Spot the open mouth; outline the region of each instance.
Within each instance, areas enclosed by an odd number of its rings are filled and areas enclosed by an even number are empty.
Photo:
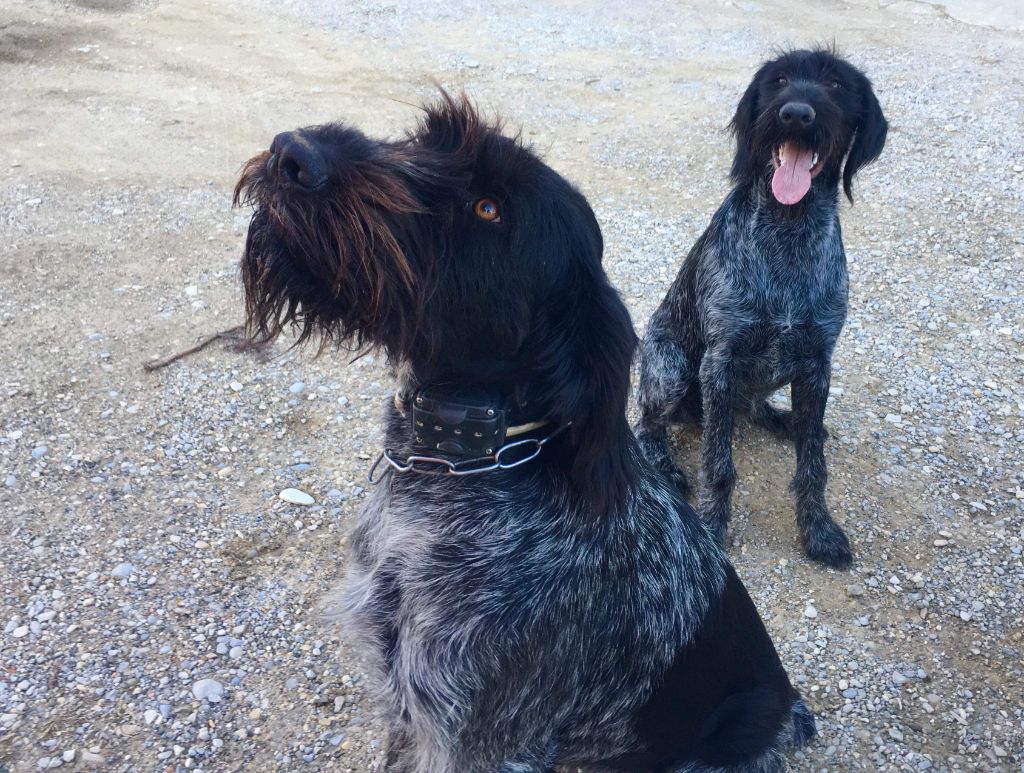
[[[775,168],[771,185],[773,194],[778,201],[785,205],[795,204],[803,198],[810,188],[812,179],[820,172],[822,164],[817,152],[793,142],[786,142],[773,149],[772,158]]]

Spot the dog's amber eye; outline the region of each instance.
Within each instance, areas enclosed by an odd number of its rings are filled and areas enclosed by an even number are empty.
[[[474,205],[474,213],[481,219],[487,222],[500,222],[500,214],[497,202],[494,199],[485,197],[476,201]]]
[[[779,87],[788,85],[788,79],[785,75],[780,75],[776,78],[776,82]]]

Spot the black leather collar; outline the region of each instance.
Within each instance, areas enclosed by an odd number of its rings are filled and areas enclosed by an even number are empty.
[[[443,384],[422,386],[411,398],[396,394],[395,403],[397,409],[409,422],[415,450],[437,452],[460,458],[475,458],[492,455],[505,445],[507,438],[516,438],[540,429],[549,423],[541,408],[524,397],[528,390],[516,389],[509,393],[494,389]]]

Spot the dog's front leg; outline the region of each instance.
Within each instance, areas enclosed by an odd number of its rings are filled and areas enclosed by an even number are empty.
[[[386,757],[384,769],[387,773],[408,773],[412,770],[409,752],[412,746],[412,739],[405,726],[395,722],[390,729],[386,749]]]
[[[732,438],[736,388],[732,352],[725,346],[708,349],[702,361],[700,371],[704,420],[702,448],[700,499],[700,515],[719,543],[724,543],[731,514],[730,499],[736,476],[732,455]]]
[[[827,357],[809,363],[792,382],[793,426],[797,455],[796,473],[792,485],[796,498],[797,520],[805,550],[811,558],[834,568],[846,568],[852,563],[852,553],[846,535],[828,513],[825,498],[827,471],[823,446],[827,436],[823,421],[830,383],[831,363]]]

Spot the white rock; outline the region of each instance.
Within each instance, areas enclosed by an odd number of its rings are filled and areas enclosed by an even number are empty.
[[[25,624],[14,629],[11,634],[15,638],[21,638],[27,635],[29,631],[29,627]]]
[[[134,572],[134,566],[130,563],[126,562],[118,565],[110,572],[111,576],[118,578],[127,578]]]
[[[804,611],[804,616],[811,619],[816,618],[818,614],[818,612],[814,606],[810,604],[808,604]]]
[[[153,709],[147,709],[144,713],[144,720],[147,725],[151,725],[160,720],[161,718],[160,713]]]
[[[192,693],[198,699],[202,700],[204,699],[212,703],[216,703],[222,700],[224,692],[224,688],[222,684],[216,680],[212,679],[201,679],[194,683],[192,687]]]
[[[284,501],[295,505],[308,506],[315,504],[314,498],[308,494],[300,490],[292,488],[286,488],[279,493],[279,498]]]

